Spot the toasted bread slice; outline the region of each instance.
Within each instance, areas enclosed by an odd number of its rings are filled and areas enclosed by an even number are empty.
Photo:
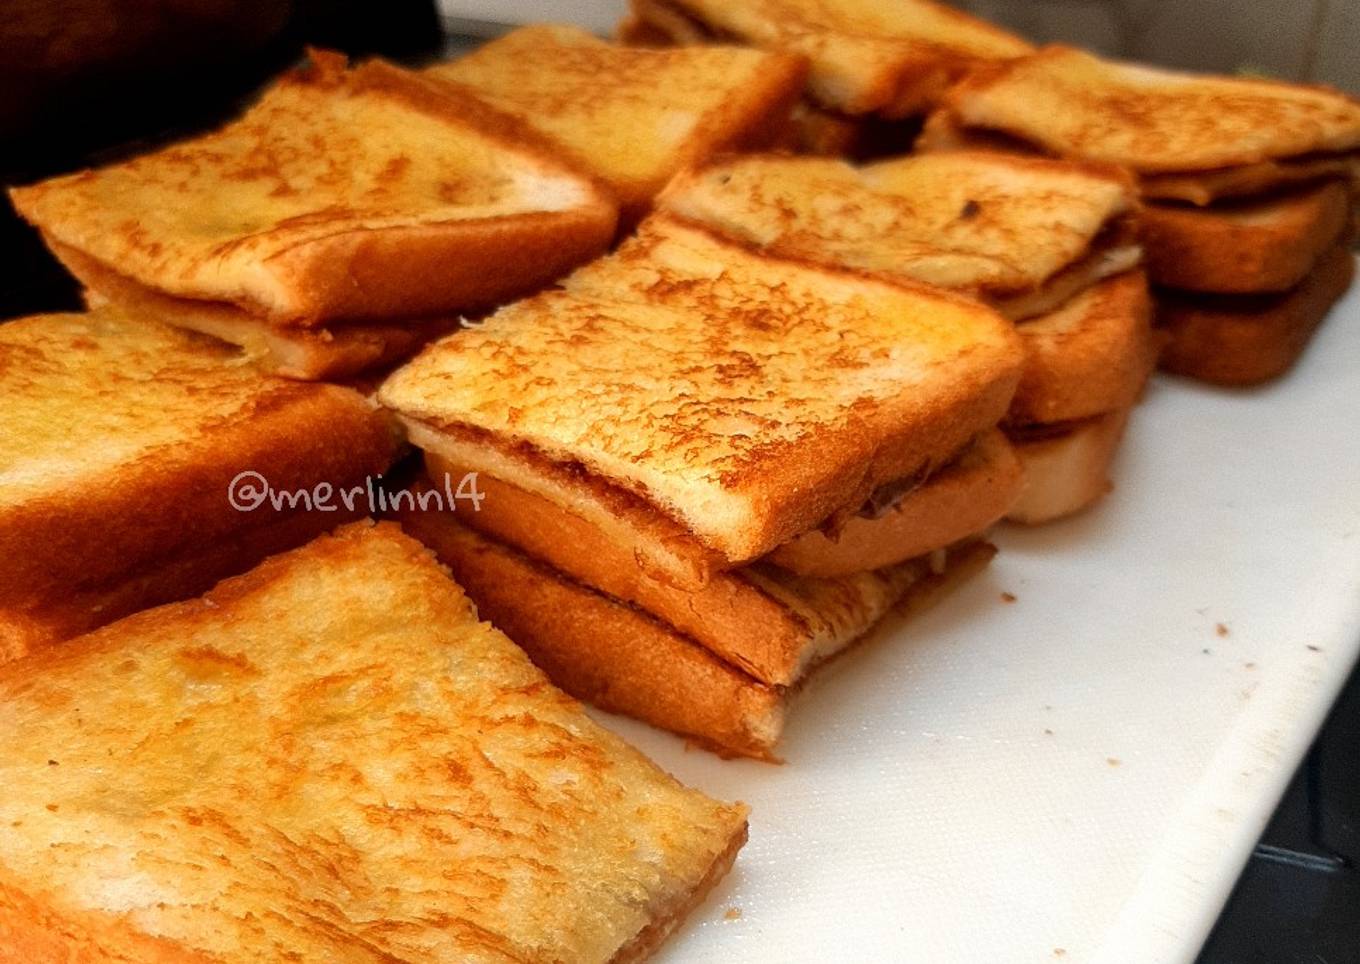
[[[1161,368],[1215,384],[1245,386],[1259,384],[1281,376],[1294,365],[1335,302],[1347,291],[1355,274],[1354,256],[1346,245],[1336,245],[1319,259],[1317,265],[1298,287],[1284,294],[1247,296],[1185,294],[1165,289],[1157,292],[1157,321],[1170,338],[1161,358]]]
[[[735,668],[673,626],[566,577],[549,566],[462,526],[449,514],[419,513],[403,517],[403,526],[431,546],[464,585],[481,613],[503,628],[560,687],[608,711],[621,713],[690,737],[722,754],[772,759],[784,726],[790,688],[765,685]],[[907,601],[919,606],[979,570],[993,555],[990,545],[975,543],[949,551],[940,575],[913,564],[909,582],[886,577],[898,606]],[[846,649],[853,640],[822,654],[821,663]],[[790,580],[791,599],[799,592],[799,583]]]
[[[1126,270],[1139,260],[1138,246],[1120,223],[1136,206],[1136,189],[1127,175],[1115,168],[982,152],[904,157],[857,167],[829,159],[752,156],[719,160],[679,176],[663,195],[660,205],[770,253],[863,270],[883,277],[911,279],[963,292],[990,302],[1011,318],[1044,312],[1102,276]]]
[[[476,482],[483,496],[478,511],[458,511],[458,521],[549,565],[571,579],[637,607],[679,630],[732,666],[765,684],[792,685],[810,667],[864,633],[891,605],[902,586],[925,573],[926,563],[919,561],[878,572],[867,572],[864,565],[838,579],[805,579],[761,562],[717,574],[700,589],[690,590],[654,577],[640,568],[632,554],[588,522],[545,499],[481,473]],[[434,456],[426,459],[436,487],[463,479],[467,470]],[[404,505],[403,524],[423,525],[409,520],[413,514],[429,514]],[[953,527],[960,537],[974,535],[982,528]],[[923,552],[946,548],[948,540],[932,542]]]
[[[1081,293],[1055,312],[1021,323],[1018,328],[1026,351],[1026,365],[1007,420],[1014,425],[1075,421],[1130,407],[1137,401],[1157,363],[1162,340],[1152,326],[1152,306],[1146,280],[1141,271],[1131,271],[1103,281]]]
[[[278,492],[340,484],[385,470],[399,450],[399,437],[392,420],[350,389],[291,382],[261,375],[229,345],[168,327],[105,311],[82,315],[37,316],[0,325],[0,478],[0,608],[22,611],[67,599],[83,589],[105,589],[146,567],[274,520],[287,504],[238,511],[229,500],[229,485],[241,472],[255,473]]]
[[[745,807],[720,804],[677,783],[556,691],[505,636],[479,619],[473,606],[422,547],[388,524],[357,523],[222,584],[202,599],[152,610],[0,671],[0,715],[4,731],[29,734],[0,746],[0,771],[7,785],[0,812],[0,938],[15,960],[213,960],[498,961],[536,958],[580,962],[630,959],[659,940],[726,869],[745,837]]]
[[[1079,513],[1097,502],[1113,488],[1110,478],[1110,467],[1123,435],[1132,408],[1126,408],[1079,422],[1056,426],[1042,426],[1012,436],[1016,451],[1023,464],[1026,480],[1023,492],[1006,517],[1011,521],[1031,525],[1047,523]]]
[[[962,125],[1016,137],[1054,155],[1123,165],[1141,174],[1200,172],[1322,153],[1352,152],[1360,147],[1360,102],[1333,89],[1246,78],[1195,75],[1105,60],[1072,48],[1053,45],[1025,58],[993,66],[968,78],[951,92],[947,105]]]
[[[723,149],[748,149],[769,146],[784,135],[791,107],[801,94],[806,68],[801,57],[737,47],[690,47],[662,50],[621,47],[601,40],[579,28],[556,25],[534,25],[515,30],[460,59],[428,68],[426,76],[459,82],[496,107],[518,117],[558,145],[584,169],[599,177],[621,201],[625,221],[637,221],[674,173]]]
[[[886,506],[868,508],[834,528],[814,529],[778,547],[767,557],[768,562],[798,574],[813,577],[834,578],[891,565],[913,557],[923,555],[981,533],[1004,516],[1018,498],[1023,484],[1023,469],[1006,438],[998,431],[986,432],[961,457],[909,491],[888,499]]]
[[[612,256],[576,272],[557,290],[504,308],[478,328],[439,341],[388,379],[379,392],[382,402],[402,415],[422,446],[553,500],[561,491],[526,459],[518,473],[500,457],[509,449],[610,486],[693,537],[729,568],[756,558],[847,506],[856,508],[880,485],[943,463],[1004,414],[1019,375],[1020,347],[1012,325],[983,306],[942,292],[772,259],[670,217],[657,217]],[[655,568],[676,568],[664,544],[643,537],[637,546]],[[597,499],[601,517],[614,514]],[[678,579],[695,575],[682,565]]]
[[[307,381],[341,380],[387,367],[412,355],[427,342],[455,328],[459,322],[453,318],[412,319],[389,323],[345,323],[326,328],[281,327],[228,304],[172,297],[138,283],[71,248],[53,242],[52,249],[85,286],[85,302],[91,308],[111,307],[132,316],[151,318],[238,346],[255,365],[273,374]]]
[[[1330,181],[1268,198],[1204,208],[1152,203],[1143,211],[1142,228],[1149,274],[1154,284],[1193,291],[1224,293],[1282,292],[1296,286],[1350,225],[1351,199],[1349,187],[1341,181]]]
[[[210,134],[119,164],[12,190],[15,207],[51,241],[166,296],[231,305],[278,325],[320,327],[329,322],[417,317],[491,305],[540,285],[604,249],[614,231],[615,205],[591,180],[562,164],[527,128],[457,88],[375,61],[348,72],[337,55],[313,54],[313,66],[284,76],[242,118]]]
[[[877,4],[860,0],[651,0],[634,6],[634,15],[677,37],[700,36],[741,42],[765,49],[798,53],[810,60],[809,93],[821,104],[847,114],[878,113],[891,118],[924,113],[954,81],[979,65],[1025,55],[1033,49],[1028,43],[996,26],[931,0],[901,0],[893,4]]]

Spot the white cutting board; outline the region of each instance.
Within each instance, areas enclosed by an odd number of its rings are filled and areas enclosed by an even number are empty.
[[[1116,470],[1117,489],[1099,508],[1075,520],[1037,530],[1004,527],[995,538],[1002,551],[990,570],[921,618],[894,625],[828,669],[794,705],[782,766],[719,759],[641,724],[613,718],[606,721],[687,783],[752,806],[750,839],[733,873],[663,951],[666,962],[796,961],[1009,962],[1191,962],[1360,650],[1360,293],[1353,292],[1320,332],[1300,366],[1278,385],[1246,393],[1215,390],[1159,375],[1134,419]]]

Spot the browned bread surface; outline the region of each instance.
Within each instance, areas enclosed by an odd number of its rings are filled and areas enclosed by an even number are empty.
[[[1078,295],[1057,311],[1020,323],[1018,328],[1026,353],[1026,364],[1007,419],[1012,424],[1049,423],[1086,419],[1135,404],[1156,365],[1162,340],[1152,327],[1152,306],[1146,278],[1141,271],[1132,271],[1104,280]]]
[[[660,50],[615,46],[573,26],[528,25],[490,42],[465,57],[426,69],[427,76],[460,82],[496,107],[522,119],[608,185],[623,205],[626,220],[636,220],[674,173],[720,150],[768,146],[785,131],[790,108],[801,92],[806,67],[800,57],[739,47],[704,46]]]
[[[79,590],[103,588],[161,560],[259,525],[272,508],[241,513],[228,502],[228,484],[242,471],[256,472],[280,491],[341,482],[384,471],[398,452],[399,438],[393,421],[354,391],[334,386],[297,383],[262,375],[231,347],[209,338],[105,310],[88,314],[35,316],[0,325],[0,484],[0,605],[26,610],[64,599]]]
[[[1029,57],[992,66],[971,76],[950,93],[948,105],[961,124],[1017,137],[1055,155],[1120,164],[1142,174],[1197,172],[1324,152],[1345,152],[1360,149],[1360,102],[1334,89],[1263,80],[1186,74],[1139,65],[1108,61],[1070,47],[1050,46]]]
[[[231,304],[274,323],[317,327],[328,321],[421,316],[496,303],[543,282],[605,248],[614,231],[615,207],[591,181],[558,161],[531,131],[462,90],[376,61],[348,71],[337,55],[317,53],[312,66],[284,76],[242,117],[221,130],[121,163],[12,190],[15,205],[51,242],[70,248],[148,288],[176,297]]]
[[[1020,348],[1012,325],[980,305],[924,287],[889,283],[763,256],[672,218],[654,217],[614,255],[577,271],[557,290],[503,309],[476,329],[438,341],[386,381],[379,398],[436,445],[439,434],[473,429],[485,438],[532,448],[549,461],[574,466],[648,503],[734,565],[754,559],[847,506],[857,507],[879,485],[944,462],[1004,414],[1019,374]],[[487,470],[495,452],[474,437],[443,453],[472,469]],[[491,475],[551,498],[549,489],[505,466]]]
[[[890,4],[851,0],[647,0],[634,4],[634,14],[680,42],[716,37],[806,56],[810,62],[809,92],[823,105],[848,114],[880,113],[891,118],[926,112],[952,82],[979,65],[1024,55],[1033,49],[1028,43],[996,26],[932,0],[898,0]]]
[[[1096,503],[1113,488],[1110,478],[1110,465],[1117,451],[1132,409],[1127,408],[1065,426],[1062,430],[1037,438],[1013,437],[1014,447],[1024,466],[1026,480],[1023,492],[1006,517],[1011,521],[1031,525],[1047,523],[1079,513]]]
[[[1350,223],[1351,193],[1346,183],[1334,180],[1275,196],[1202,208],[1154,203],[1146,206],[1141,221],[1148,275],[1153,284],[1193,291],[1221,293],[1283,292],[1298,284],[1327,249],[1331,248]]]
[[[1157,322],[1170,338],[1161,358],[1162,369],[1217,384],[1248,386],[1266,382],[1287,372],[1302,354],[1315,330],[1325,319],[1332,306],[1347,290],[1355,274],[1354,256],[1346,245],[1338,245],[1322,256],[1313,271],[1294,290],[1278,295],[1236,296],[1193,295],[1164,290],[1157,292]]]
[[[825,578],[846,576],[870,568],[886,566],[940,549],[984,531],[1005,515],[1022,491],[1023,468],[1003,434],[996,430],[986,433],[959,458],[877,512],[853,515],[832,531],[816,528],[776,548],[767,558],[770,563],[802,575]]]
[[[555,690],[504,635],[478,619],[473,606],[424,549],[391,526],[360,523],[276,558],[198,600],[152,610],[0,671],[0,729],[29,735],[0,745],[0,771],[7,785],[0,810],[0,955],[14,961],[275,961],[283,959],[409,962],[607,961],[655,943],[726,867],[745,834],[745,807],[720,804],[677,783]]]

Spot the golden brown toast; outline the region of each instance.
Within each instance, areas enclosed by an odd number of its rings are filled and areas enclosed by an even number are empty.
[[[1140,221],[1149,275],[1153,284],[1194,291],[1222,293],[1280,292],[1295,287],[1351,224],[1351,193],[1346,183],[1334,180],[1268,197],[1201,208],[1157,203],[1147,205]]]
[[[504,629],[559,686],[603,709],[628,715],[692,738],[722,754],[772,759],[784,726],[790,689],[763,684],[727,663],[671,625],[568,578],[548,566],[459,524],[451,514],[414,513],[403,516],[403,526],[434,549],[465,587],[482,614]],[[900,588],[898,604],[924,605],[987,564],[995,550],[982,542],[949,551],[942,574],[927,573]],[[844,651],[844,645],[822,660]]]
[[[660,199],[661,206],[772,254],[865,271],[883,277],[921,281],[981,298],[1012,318],[1044,313],[1101,277],[1129,269],[1139,260],[1138,246],[1121,222],[1137,207],[1135,186],[1126,174],[1115,168],[984,152],[961,152],[899,158],[857,167],[835,160],[758,155],[717,160],[677,177]]]
[[[347,71],[339,55],[316,53],[311,66],[286,75],[240,118],[220,130],[119,164],[12,190],[15,206],[50,241],[167,296],[228,305],[280,326],[319,327],[328,322],[418,317],[494,304],[542,284],[605,248],[614,230],[615,206],[595,183],[552,156],[552,149],[521,124],[462,90],[377,61]]]
[[[494,106],[525,121],[608,186],[621,203],[625,222],[637,221],[674,173],[721,150],[769,147],[785,133],[790,108],[801,94],[806,68],[800,57],[739,47],[703,46],[661,50],[623,47],[605,42],[578,27],[532,24],[491,41],[465,57],[426,69],[425,75],[461,83]]]
[[[979,65],[1021,56],[1034,49],[1026,42],[991,24],[931,0],[899,0],[891,4],[851,0],[647,0],[633,3],[633,17],[684,44],[699,38],[741,42],[764,49],[804,55],[810,61],[809,92],[821,104],[847,114],[879,113],[892,118],[924,113],[954,81]]]
[[[1024,468],[1026,480],[1024,491],[1006,517],[1011,521],[1031,525],[1047,523],[1076,514],[1095,504],[1113,488],[1110,478],[1110,467],[1121,440],[1132,408],[1126,408],[1089,419],[1060,426],[1040,426],[1038,432],[1019,432],[1011,437]]]
[[[776,548],[766,559],[775,566],[806,576],[826,578],[843,577],[926,554],[981,533],[1004,516],[1019,496],[1024,483],[1023,468],[1004,435],[998,431],[986,432],[961,456],[910,490],[887,500],[886,506],[871,506],[833,527],[822,527],[803,534]]]
[[[588,523],[548,501],[484,474],[477,482],[486,496],[479,511],[458,513],[460,522],[547,564],[569,578],[632,605],[679,630],[725,662],[763,683],[780,686],[795,684],[807,668],[861,636],[889,608],[903,587],[925,573],[925,562],[916,561],[877,573],[860,570],[840,579],[805,579],[760,562],[716,574],[702,589],[690,590],[653,577],[640,569],[628,553]],[[457,481],[464,471],[435,457],[428,460],[433,478],[441,485],[445,473]],[[401,516],[404,525],[410,521],[412,512]]]
[[[401,415],[419,446],[565,505],[573,497],[537,464],[603,483],[706,546],[720,567],[753,560],[843,508],[857,508],[878,486],[943,463],[1004,414],[1019,375],[1020,347],[1012,325],[984,307],[947,293],[766,257],[670,217],[654,217],[614,255],[579,270],[555,290],[503,309],[478,328],[439,341],[393,375],[380,390],[381,401]],[[634,539],[649,568],[673,570],[677,579],[695,579],[694,567],[676,564],[663,539]],[[571,508],[604,526],[626,523],[603,496]]]
[[[243,470],[260,474],[277,490],[309,489],[321,481],[335,487],[385,470],[399,450],[399,437],[392,420],[351,389],[291,382],[262,375],[231,347],[208,338],[107,310],[88,314],[35,316],[0,325],[0,481],[0,607],[12,614],[63,602],[82,591],[105,591],[143,569],[277,520],[279,513],[269,504],[249,513],[236,510],[228,499],[229,484]],[[225,572],[201,575],[214,580]]]
[[[655,945],[728,867],[745,837],[745,807],[721,804],[682,786],[592,720],[488,623],[422,547],[389,524],[358,523],[267,562],[199,599],[146,612],[0,671],[0,730],[28,735],[0,745],[0,945],[11,960],[275,961],[460,962],[632,960]]]
[[[1160,359],[1162,369],[1216,384],[1245,386],[1263,383],[1285,374],[1302,354],[1315,330],[1325,319],[1333,304],[1347,291],[1355,273],[1354,255],[1344,243],[1324,253],[1311,273],[1295,289],[1281,294],[1246,296],[1184,294],[1165,289],[1157,293],[1157,321],[1170,340]]]
[[[1131,271],[1103,281],[1079,295],[1055,312],[1021,323],[1018,327],[1026,352],[1026,364],[1007,419],[1011,425],[1064,422],[1085,419],[1134,405],[1157,363],[1162,340],[1152,327],[1152,306],[1146,279],[1141,271]]]
[[[1053,155],[1123,165],[1143,175],[1205,171],[1320,154],[1353,152],[1360,148],[1360,102],[1333,89],[1255,79],[1193,75],[1133,64],[1107,61],[1073,48],[1052,45],[1029,57],[991,66],[972,75],[950,93],[947,106],[963,126],[1015,137]]]

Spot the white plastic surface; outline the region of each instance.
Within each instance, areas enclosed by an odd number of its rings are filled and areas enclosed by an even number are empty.
[[[1222,391],[1159,375],[1132,421],[1110,498],[1088,515],[1038,531],[1004,527],[995,539],[1002,551],[989,570],[922,617],[894,625],[828,669],[794,705],[781,766],[719,759],[631,720],[606,720],[684,781],[752,806],[751,838],[732,875],[661,953],[665,962],[1081,962],[1147,964],[1193,960],[1266,822],[1360,651],[1360,292],[1354,290],[1322,329],[1297,370],[1275,386],[1249,392]]]

